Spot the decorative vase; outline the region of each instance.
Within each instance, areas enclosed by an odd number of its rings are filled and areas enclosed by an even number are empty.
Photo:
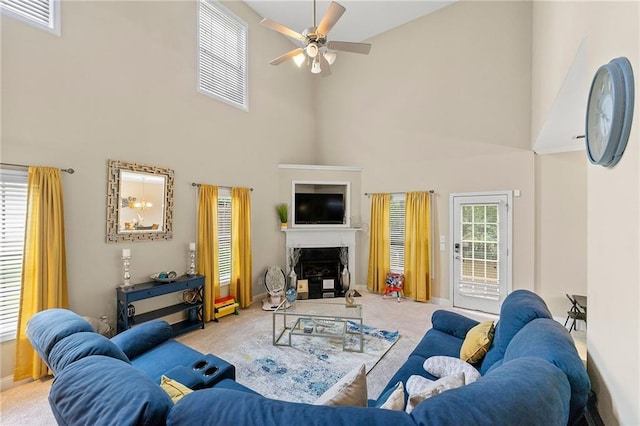
[[[292,287],[288,288],[285,294],[286,298],[289,303],[292,303],[296,301],[297,299],[297,291],[295,287]]]
[[[297,298],[297,275],[293,269],[291,269],[288,278],[288,282],[287,289],[285,293],[288,302],[294,302]]]
[[[281,222],[281,229],[287,229],[287,225],[288,226],[287,222]]]
[[[350,284],[350,273],[345,265],[341,274],[340,278],[343,291],[345,293],[349,290]]]

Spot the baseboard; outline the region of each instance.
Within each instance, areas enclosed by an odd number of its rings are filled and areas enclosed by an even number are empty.
[[[8,376],[0,378],[0,392],[3,391],[25,384],[29,382],[33,381],[33,379],[26,379],[16,382],[13,381],[13,376]]]
[[[450,299],[438,298],[432,297],[430,301],[431,303],[444,306],[452,306],[451,300]]]

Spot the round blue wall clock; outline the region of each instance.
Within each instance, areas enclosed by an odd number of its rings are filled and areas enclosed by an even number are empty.
[[[628,59],[623,56],[612,60],[598,69],[592,81],[588,101],[586,117],[586,145],[587,155],[591,163],[607,167],[611,167],[618,163],[624,152],[629,138],[632,123],[634,103],[634,82],[632,66]]]

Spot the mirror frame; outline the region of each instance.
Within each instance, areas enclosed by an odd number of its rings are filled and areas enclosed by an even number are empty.
[[[108,160],[107,199],[106,241],[110,243],[115,242],[158,240],[170,240],[173,236],[174,177],[174,171],[170,169],[117,160]],[[138,172],[155,175],[165,176],[163,223],[163,231],[158,231],[150,230],[142,232],[120,232],[119,223],[120,210],[121,206],[120,181],[120,171]]]

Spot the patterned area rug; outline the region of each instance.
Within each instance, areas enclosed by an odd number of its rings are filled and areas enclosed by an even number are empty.
[[[312,403],[330,387],[346,374],[364,363],[368,372],[372,369],[399,338],[399,333],[395,331],[391,332],[364,325],[364,353],[342,351],[342,339],[315,337],[300,335],[292,336],[292,347],[277,347],[272,345],[272,334],[263,336],[239,346],[235,350],[217,355],[236,366],[236,381],[267,397],[287,401]],[[359,347],[359,342],[350,336],[347,347],[352,348]],[[359,325],[350,321],[347,325],[350,331],[356,331]],[[281,339],[288,339],[287,334]]]

